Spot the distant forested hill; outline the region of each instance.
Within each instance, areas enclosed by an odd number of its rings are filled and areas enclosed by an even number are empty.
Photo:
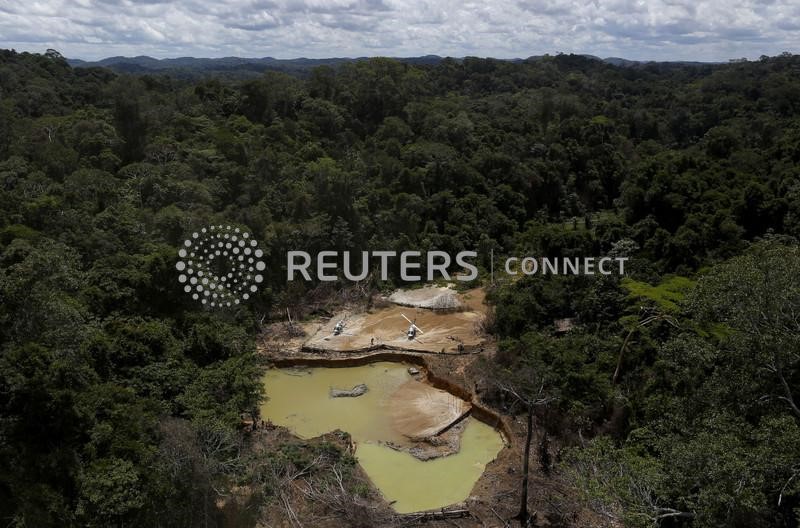
[[[94,61],[86,61],[78,59],[67,59],[68,64],[76,68],[103,67],[124,74],[162,73],[185,78],[195,78],[224,75],[228,78],[252,78],[269,71],[286,73],[291,75],[304,77],[308,75],[312,69],[322,66],[336,67],[343,64],[369,60],[368,57],[311,59],[305,58],[292,59],[227,57],[223,58],[201,58],[187,57],[167,59],[157,59],[147,56],[128,57],[118,56]],[[638,67],[655,64],[678,66],[702,66],[709,63],[693,62],[679,62],[655,63],[614,58],[602,59],[588,55],[584,57],[619,66]],[[435,55],[426,56],[397,58],[392,59],[402,63],[419,66],[433,66],[446,59]],[[546,56],[537,56],[526,59],[530,61],[546,59]],[[511,59],[507,62],[518,63],[524,59]],[[464,60],[447,58],[447,60]]]
[[[292,59],[227,57],[223,58],[202,58],[186,57],[170,59],[156,59],[147,56],[129,57],[116,56],[96,61],[85,61],[78,59],[68,59],[67,63],[74,67],[104,67],[119,73],[166,73],[177,77],[193,78],[223,75],[229,78],[253,78],[270,71],[281,72],[297,76],[307,76],[312,69],[321,66],[335,67],[346,63],[369,60],[365,57],[359,58],[337,58],[315,59],[302,58]],[[442,60],[441,57],[431,55],[396,59],[404,63],[417,65],[434,64]]]

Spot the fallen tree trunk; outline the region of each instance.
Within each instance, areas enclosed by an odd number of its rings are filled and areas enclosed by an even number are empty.
[[[364,384],[358,384],[349,390],[330,388],[330,396],[334,398],[341,397],[356,397],[360,396],[364,394],[368,391],[368,387]]]
[[[423,512],[418,513],[404,514],[399,516],[402,520],[410,522],[424,522],[434,520],[440,520],[462,518],[469,517],[470,513],[468,509],[447,510],[443,509],[439,511]]]

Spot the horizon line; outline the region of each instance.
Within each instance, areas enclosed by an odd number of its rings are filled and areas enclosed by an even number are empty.
[[[563,52],[535,54],[525,56],[512,56],[506,57],[486,55],[457,55],[429,53],[414,55],[390,55],[384,54],[349,56],[328,56],[316,57],[302,56],[278,57],[270,55],[258,56],[231,55],[211,56],[182,55],[168,56],[156,56],[147,54],[131,55],[110,55],[95,59],[63,55],[66,60],[77,60],[89,63],[99,62],[104,60],[118,58],[131,59],[146,58],[160,61],[185,59],[206,60],[238,59],[245,60],[266,60],[287,61],[308,60],[312,61],[335,60],[355,60],[379,58],[385,58],[398,60],[423,58],[454,59],[458,60],[470,58],[505,61],[523,61],[533,58],[556,57],[562,55],[583,57],[597,59],[602,61],[614,59],[640,63],[683,63],[718,64],[741,60],[756,61],[762,56],[772,57],[781,56],[763,54],[756,57],[739,57],[715,60],[704,60],[675,58],[665,59],[633,59],[616,55],[602,56],[589,53]]]

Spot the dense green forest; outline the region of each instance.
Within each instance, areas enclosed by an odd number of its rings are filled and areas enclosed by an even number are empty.
[[[0,51],[0,523],[4,526],[215,526],[214,500],[227,487],[259,481],[252,513],[273,501],[270,465],[297,464],[312,455],[293,445],[276,446],[260,458],[247,449],[241,418],[256,409],[262,393],[256,343],[260,320],[301,301],[317,285],[285,282],[287,250],[478,250],[485,269],[489,253],[555,256],[622,255],[630,258],[626,277],[532,276],[491,289],[499,373],[535,372],[512,382],[535,385],[554,397],[538,411],[541,425],[566,448],[545,468],[574,488],[587,506],[628,526],[797,527],[800,522],[800,77],[800,57],[790,55],[722,65],[653,64],[621,68],[581,56],[561,55],[515,62],[470,58],[415,65],[380,58],[315,69],[299,77],[273,72],[243,82],[215,76],[192,81],[163,75],[125,76],[100,68],[72,68],[55,51],[42,55]],[[266,253],[266,284],[253,301],[224,312],[207,310],[182,294],[175,272],[176,249],[192,229],[222,222],[251,230]],[[565,335],[553,335],[553,318],[576,318],[577,327]]]

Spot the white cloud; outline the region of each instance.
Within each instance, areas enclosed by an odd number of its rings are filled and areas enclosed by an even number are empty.
[[[674,60],[722,60],[800,50],[800,7],[795,0],[758,1],[624,0],[232,0],[224,2],[207,0],[4,0],[0,7],[0,46],[39,52],[50,46],[70,57],[95,59],[111,55],[194,56],[273,56],[282,58],[378,55],[403,56],[434,54],[457,56],[472,55],[512,58],[562,51],[639,59]]]

